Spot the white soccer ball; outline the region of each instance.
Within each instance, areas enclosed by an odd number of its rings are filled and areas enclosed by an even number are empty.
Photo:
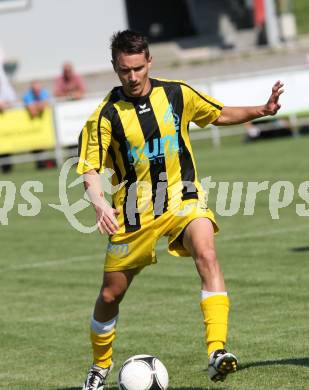
[[[167,370],[161,361],[156,357],[148,355],[135,355],[126,360],[123,364],[118,375],[118,384],[119,390],[166,390],[168,387],[168,374]]]

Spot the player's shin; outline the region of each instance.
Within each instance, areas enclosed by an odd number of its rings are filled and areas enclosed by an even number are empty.
[[[205,339],[207,346],[208,356],[216,350],[224,348],[227,338],[228,321],[229,307],[229,299],[226,292],[208,292],[202,291],[201,309],[203,313],[205,326]]]
[[[93,363],[98,366],[102,368],[106,368],[111,366],[112,362],[112,344],[116,334],[115,329],[118,316],[107,322],[101,323],[92,318],[91,325],[91,339],[93,351]]]

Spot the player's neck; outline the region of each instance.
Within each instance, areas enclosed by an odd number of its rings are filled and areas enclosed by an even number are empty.
[[[140,93],[136,95],[132,95],[124,88],[122,88],[123,90],[124,95],[131,99],[139,99],[145,97],[149,95],[152,89],[152,84],[150,78],[148,78],[146,82],[144,87]]]
[[[139,97],[142,97],[148,95],[152,88],[152,84],[151,83],[150,78],[148,78],[145,84],[144,88]]]

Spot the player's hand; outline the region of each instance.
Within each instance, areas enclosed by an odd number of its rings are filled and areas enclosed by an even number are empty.
[[[119,226],[116,217],[119,213],[119,211],[111,207],[108,203],[108,202],[103,199],[101,203],[95,206],[96,213],[96,217],[98,228],[101,234],[107,233],[109,235],[115,234],[119,228]]]
[[[273,86],[271,95],[265,106],[265,115],[275,115],[280,108],[281,108],[281,104],[279,103],[279,99],[280,95],[284,92],[283,87],[284,84],[280,81],[277,81]]]

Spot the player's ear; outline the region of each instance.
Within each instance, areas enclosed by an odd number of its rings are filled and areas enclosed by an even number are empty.
[[[150,68],[152,65],[152,56],[149,56],[148,61],[148,67]]]

